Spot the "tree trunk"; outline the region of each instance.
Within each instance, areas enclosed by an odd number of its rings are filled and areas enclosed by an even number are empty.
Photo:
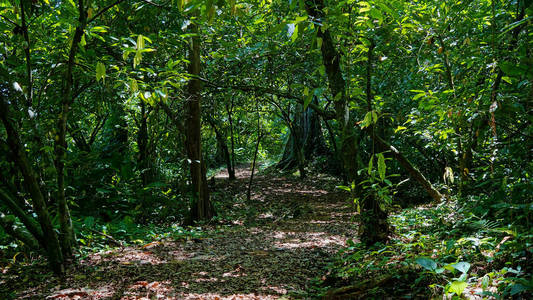
[[[15,218],[11,216],[11,218],[0,212],[0,227],[3,228],[6,233],[17,239],[21,241],[31,249],[34,250],[39,250],[39,244],[35,238],[27,231],[23,228],[19,227],[15,225]]]
[[[148,132],[148,125],[147,121],[149,112],[147,112],[145,103],[142,100],[140,104],[141,108],[141,118],[139,124],[139,129],[137,137],[137,143],[139,150],[138,164],[140,171],[142,186],[145,187],[151,183],[154,179],[153,164],[151,160],[151,155],[149,147]]]
[[[259,147],[262,136],[260,125],[260,120],[259,111],[258,109],[258,114],[257,119],[258,117],[257,126],[257,138],[252,165],[251,169],[251,173],[248,187],[247,192],[247,201],[250,201],[251,197],[251,190],[256,163]]]
[[[305,161],[311,160],[316,156],[329,153],[325,144],[319,117],[317,113],[309,107],[305,112],[297,114],[293,117],[292,125],[289,123],[290,135],[285,145],[282,159],[278,162],[277,167],[283,170],[289,170],[298,165],[300,172],[305,165]]]
[[[345,83],[340,66],[340,56],[335,47],[329,29],[324,29],[320,26],[317,26],[318,30],[317,37],[322,39],[321,51],[322,55],[322,61],[325,68],[329,84],[329,88],[334,99],[335,114],[340,133],[340,142],[339,152],[344,172],[344,176],[347,181],[351,182],[355,180],[357,175],[358,166],[357,162],[358,148],[356,134],[354,129],[354,125],[350,123],[350,114],[345,87]],[[324,18],[324,0],[311,0],[305,2],[307,13],[316,21],[321,22]]]
[[[362,204],[362,214],[361,212],[362,221],[359,229],[362,242],[369,246],[379,242],[387,242],[389,235],[391,229],[387,219],[388,215],[386,211],[379,202],[380,201],[373,192],[371,193],[363,196],[367,197]],[[367,113],[372,113],[373,109],[372,103],[373,99],[372,88],[371,84],[372,78],[372,66],[373,52],[375,45],[372,40],[367,53],[366,82],[366,89],[365,89],[367,105]],[[375,141],[376,131],[379,131],[378,124],[377,122],[368,126],[368,131],[372,139],[372,147],[371,152],[373,156],[375,154],[374,139]]]
[[[46,242],[46,249],[49,262],[52,269],[56,274],[63,274],[64,270],[64,263],[61,246],[53,226],[51,220],[43,194],[40,189],[36,174],[30,164],[26,156],[26,152],[21,142],[18,130],[12,121],[9,112],[9,106],[0,93],[0,118],[1,118],[7,133],[7,142],[13,154],[12,156],[15,163],[18,167],[24,179],[24,184],[26,189],[30,195],[32,200],[33,210],[37,215],[38,220],[41,227],[44,239]]]
[[[209,198],[209,194],[206,176],[206,169],[204,161],[202,157],[201,140],[201,95],[202,85],[200,80],[196,78],[191,78],[187,85],[187,97],[185,106],[187,113],[185,127],[187,153],[189,160],[193,194],[193,198],[191,212],[191,221],[210,220],[214,214],[214,210]],[[188,71],[192,76],[199,77],[201,65],[200,56],[200,41],[198,35],[198,26],[192,22],[189,26],[190,31],[193,35],[191,41],[189,52],[189,60]]]
[[[64,77],[64,85],[62,91],[62,109],[57,122],[57,130],[54,148],[55,156],[54,160],[57,176],[57,184],[58,188],[57,195],[58,213],[60,228],[60,241],[64,259],[70,260],[73,256],[73,247],[75,243],[75,238],[69,209],[65,194],[65,163],[67,146],[66,137],[68,116],[70,111],[70,107],[74,99],[73,94],[73,71],[75,62],[75,58],[78,51],[78,46],[81,41],[87,22],[87,15],[83,1],[79,1],[78,6],[79,17],[78,22],[73,38],[69,53],[69,58],[66,71]]]
[[[300,178],[303,179],[306,177],[305,164],[305,160],[302,142],[302,128],[297,124],[293,124],[291,131],[291,134],[293,138],[293,142],[292,144],[293,148],[292,151],[296,154],[296,158],[299,172],[300,174]]]
[[[394,147],[388,143],[378,136],[376,136],[376,141],[383,145],[382,146],[388,150],[390,150],[392,154],[401,165],[408,171],[412,178],[422,185],[422,186],[433,199],[437,201],[441,201],[443,199],[443,195],[436,189],[433,186],[415,166],[401,153]]]
[[[12,194],[0,187],[0,201],[4,203],[11,212],[13,214],[23,223],[26,228],[39,243],[46,249],[46,241],[42,229],[38,223],[36,222],[34,218],[30,216],[16,200]]]
[[[59,131],[56,137],[55,150],[55,157],[54,162],[57,175],[57,184],[58,188],[57,195],[58,212],[60,227],[60,238],[62,251],[65,259],[69,259],[73,257],[72,248],[75,242],[70,213],[67,201],[65,195],[65,178],[64,174],[65,170],[66,148],[67,148],[66,137],[66,128],[67,118],[69,111],[69,104],[65,102],[62,106],[62,111],[58,123],[58,127]]]
[[[233,121],[232,115],[233,113],[233,108],[234,104],[233,102],[233,98],[231,98],[231,104],[230,108],[226,103],[226,110],[228,114],[228,119],[230,131],[231,149],[231,157],[232,173],[229,173],[229,180],[234,180],[236,179],[235,172],[236,163],[235,162],[235,147]]]
[[[253,182],[253,178],[255,170],[257,157],[259,145],[260,145],[260,141],[262,136],[260,132],[256,133],[258,134],[256,145],[254,153],[254,156],[251,169],[251,173],[248,187],[247,192],[247,201],[250,201],[251,197],[251,189]]]
[[[226,141],[227,139],[224,133],[218,128],[217,127],[214,120],[209,116],[207,117],[208,121],[211,126],[215,132],[215,136],[217,141],[217,152],[221,151],[220,155],[221,155],[226,165],[230,180],[236,179],[235,178],[235,170],[234,170],[229,151]],[[219,155],[218,153],[217,156]]]

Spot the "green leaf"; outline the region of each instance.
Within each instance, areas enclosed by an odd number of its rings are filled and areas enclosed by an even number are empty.
[[[408,128],[403,126],[398,126],[394,131],[394,133],[397,133],[399,131],[405,130]]]
[[[370,11],[371,7],[369,3],[367,2],[359,2],[358,4],[362,7],[359,10],[360,13],[364,13],[365,12]]]
[[[518,76],[525,75],[525,70],[519,66],[513,63],[509,62],[503,62],[499,65],[500,67],[504,73],[510,76]]]
[[[470,268],[470,263],[466,262],[459,262],[452,265],[455,269],[463,273],[467,273]]]
[[[297,17],[294,22],[297,24],[304,21],[308,19],[308,16],[306,15],[298,17]]]
[[[377,9],[373,8],[370,11],[370,15],[374,18],[378,20],[380,24],[382,22],[383,18],[381,11]]]
[[[372,112],[367,112],[362,122],[361,123],[361,128],[364,128],[370,126],[372,123]]]
[[[96,80],[99,82],[101,78],[104,83],[105,83],[105,78],[106,72],[104,64],[100,62],[98,62],[96,66]]]
[[[504,76],[503,75],[502,80],[510,84],[512,84],[512,81],[510,77]]]
[[[511,286],[511,290],[510,292],[511,296],[513,296],[522,292],[525,291],[529,290],[529,288],[528,287],[521,284],[514,284]]]
[[[380,153],[376,156],[378,156],[378,172],[380,177],[382,181],[385,179],[386,169],[385,159],[383,154],[381,153]]]
[[[338,189],[344,190],[350,192],[351,192],[351,191],[350,187],[346,186],[337,186]]]
[[[372,123],[375,124],[376,124],[378,120],[378,116],[376,112],[377,111],[372,111]]]
[[[294,27],[294,29],[292,34],[291,37],[291,41],[294,42],[295,42],[295,41],[298,37],[298,31],[299,26],[295,26],[293,23]]]
[[[176,3],[177,1],[177,6],[179,11],[182,11],[183,10],[184,0],[177,0]]]
[[[138,85],[136,80],[132,78],[130,82],[130,90],[135,93],[136,92],[138,91]]]
[[[413,100],[418,100],[420,98],[425,96],[425,93],[420,93],[416,95],[413,97]]]
[[[142,59],[142,56],[141,51],[137,51],[135,56],[134,57],[133,61],[133,65],[134,69],[137,65],[139,65]]]
[[[449,292],[455,293],[458,296],[460,296],[468,285],[466,282],[462,281],[453,281],[448,289],[448,293]]]
[[[437,269],[437,263],[433,260],[429,258],[421,257],[420,257],[415,260],[417,264],[418,264],[427,270],[433,272]]]
[[[144,49],[145,45],[143,36],[140,33],[137,38],[137,40],[136,44],[137,50],[141,50]]]
[[[394,16],[395,16],[396,18],[397,14],[394,10],[389,7],[388,7],[386,3],[385,3],[380,2],[376,3],[381,9],[382,10],[389,14],[389,15]]]

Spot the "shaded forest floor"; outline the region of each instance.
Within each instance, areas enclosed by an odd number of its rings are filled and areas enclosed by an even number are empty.
[[[355,227],[350,220],[353,211],[348,205],[345,193],[334,188],[337,180],[326,177],[314,177],[302,181],[296,178],[271,175],[255,175],[251,201],[247,201],[245,196],[250,173],[248,169],[239,169],[236,181],[230,182],[223,172],[216,175],[212,194],[217,200],[219,215],[214,223],[202,226],[200,235],[159,239],[139,245],[120,247],[105,251],[90,254],[70,270],[62,283],[50,276],[39,275],[39,271],[46,272],[46,266],[32,266],[33,275],[23,280],[8,271],[4,284],[15,289],[19,298],[52,299],[254,299],[307,298],[313,295],[312,284],[325,275],[327,265],[341,247],[345,246],[346,240],[356,235]]]

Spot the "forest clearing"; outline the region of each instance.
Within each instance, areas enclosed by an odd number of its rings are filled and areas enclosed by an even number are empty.
[[[532,259],[533,163],[533,1],[529,0],[366,0],[0,0],[0,299],[530,299],[533,295]]]

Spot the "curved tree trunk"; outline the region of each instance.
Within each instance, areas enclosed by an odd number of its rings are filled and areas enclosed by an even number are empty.
[[[39,224],[41,228],[45,243],[45,247],[47,254],[48,260],[53,271],[57,274],[63,274],[64,270],[64,260],[59,239],[52,224],[51,217],[49,213],[45,199],[38,182],[36,174],[27,158],[25,149],[21,141],[18,129],[12,121],[12,117],[9,113],[9,106],[4,98],[0,98],[0,117],[4,125],[7,135],[7,142],[13,154],[12,158],[20,171],[24,180],[24,185],[32,200],[33,211],[36,213]]]

